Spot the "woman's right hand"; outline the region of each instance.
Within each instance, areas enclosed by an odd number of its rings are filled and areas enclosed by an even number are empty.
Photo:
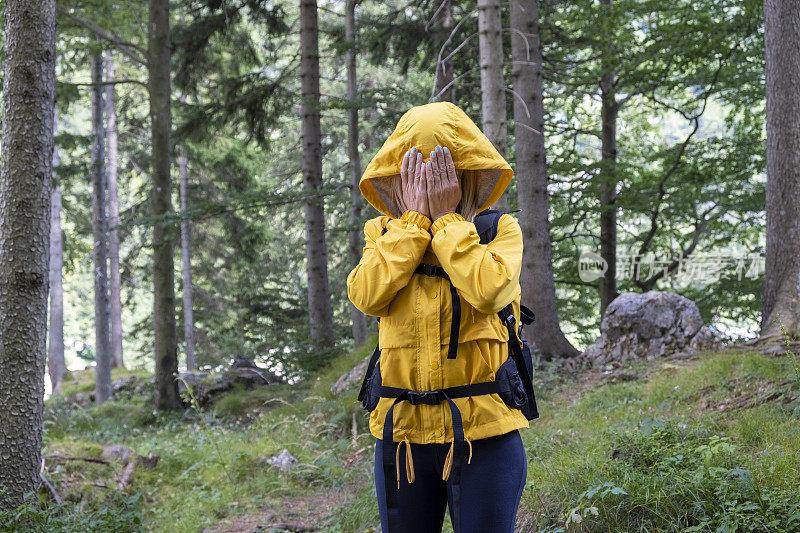
[[[401,178],[403,197],[404,202],[407,209],[416,211],[425,216],[431,218],[428,201],[427,180],[427,171],[422,161],[422,154],[414,146],[411,151],[407,151],[402,161],[400,174]]]

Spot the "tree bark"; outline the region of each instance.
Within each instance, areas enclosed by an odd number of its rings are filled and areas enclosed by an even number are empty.
[[[55,0],[26,1],[22,0],[5,0],[4,5],[3,108],[0,180],[0,511],[13,509],[23,503],[26,494],[34,492],[38,488],[41,459],[49,261],[50,199],[52,174],[54,105],[55,95]],[[34,493],[31,503],[36,506],[37,499]]]
[[[109,321],[107,233],[107,222],[105,209],[106,197],[106,178],[104,164],[104,146],[105,132],[103,124],[103,80],[102,57],[99,52],[91,55],[92,101],[92,125],[93,133],[92,156],[93,210],[92,223],[93,236],[95,341],[95,403],[100,404],[111,398],[111,380],[110,373],[111,363]]]
[[[507,138],[506,103],[505,96],[503,70],[503,49],[501,15],[501,5],[499,0],[478,0],[479,55],[480,63],[482,101],[482,119],[483,131],[504,158],[506,154]],[[495,208],[504,211],[509,211],[508,195],[506,190],[497,202]]]
[[[765,24],[767,162],[766,211],[766,246],[765,277],[762,306],[761,338],[782,344],[781,322],[789,336],[797,337],[800,333],[800,255],[796,252],[800,239],[800,94],[798,90],[800,83],[800,0],[764,0]]]
[[[317,0],[301,0],[300,5],[301,31],[301,90],[302,100],[301,111],[302,123],[301,130],[303,147],[302,170],[305,193],[310,195],[316,193],[322,184],[321,145],[319,102],[320,98],[319,85],[318,26]],[[325,237],[324,198],[317,197],[306,201],[304,205],[305,217],[307,268],[308,288],[308,300],[311,341],[317,349],[330,348],[334,340],[327,267],[327,249]]]
[[[432,32],[433,48],[437,58],[436,82],[434,95],[437,101],[448,101],[456,104],[456,97],[454,79],[454,70],[452,58],[442,62],[438,61],[439,54],[443,60],[448,54],[447,50],[442,51],[442,47],[452,32],[452,0],[437,0],[433,5],[433,13],[435,17],[432,23]]]
[[[108,237],[109,247],[110,313],[111,351],[111,368],[124,367],[122,338],[121,299],[121,281],[119,249],[120,245],[118,229],[112,229],[119,224],[118,167],[118,145],[117,122],[115,99],[115,85],[105,86],[106,132],[108,150],[107,157],[108,213],[109,233]],[[115,79],[115,66],[112,53],[107,50],[104,55],[107,82]]]
[[[151,195],[151,211],[156,220],[153,229],[153,273],[154,289],[153,300],[154,344],[156,395],[156,405],[159,410],[179,409],[181,404],[176,377],[178,373],[174,283],[174,229],[161,219],[172,211],[171,197],[170,150],[171,116],[170,98],[171,94],[170,74],[171,50],[168,0],[149,0],[149,36],[148,53],[153,185]]]
[[[193,315],[190,236],[191,224],[184,218],[181,223],[182,274],[183,302],[184,328],[186,360],[186,369],[194,372],[196,366],[195,361],[195,345]],[[188,163],[185,146],[181,145],[179,149],[180,195],[181,212],[185,214],[188,209]],[[181,95],[181,101],[185,103],[185,96]]]
[[[50,300],[49,311],[49,319],[48,368],[51,385],[51,390],[53,395],[60,393],[61,384],[67,371],[64,353],[63,318],[63,239],[61,221],[62,204],[61,199],[61,191],[53,171],[53,182],[50,203],[50,223],[49,296]],[[52,163],[54,172],[60,162],[58,149],[54,146]],[[54,137],[58,128],[57,112],[54,112]]]
[[[363,205],[363,200],[358,187],[361,175],[359,144],[357,73],[357,47],[356,43],[355,8],[356,0],[347,0],[345,18],[345,37],[348,42],[352,43],[346,54],[347,82],[347,97],[350,104],[348,111],[348,151],[351,180],[350,195],[351,199],[348,224],[350,228],[348,246],[351,268],[355,268],[360,259],[364,244],[362,235],[363,231],[360,224]],[[355,346],[360,346],[367,338],[367,328],[365,315],[349,302],[353,337]]]
[[[522,292],[537,318],[532,326],[532,338],[543,359],[571,357],[579,353],[565,337],[560,328],[556,302],[549,217],[548,181],[544,137],[544,114],[542,84],[543,77],[537,0],[512,0],[510,7],[510,20],[512,31],[512,50],[514,89],[517,95],[514,99],[514,125],[518,206],[524,207],[519,214],[524,243],[522,271],[520,281]]]
[[[600,255],[608,267],[604,276],[599,279],[600,307],[600,317],[604,316],[606,308],[618,295],[616,284],[617,215],[616,206],[617,173],[616,169],[617,147],[617,122],[619,105],[616,99],[614,62],[610,56],[613,52],[613,42],[604,52],[602,60],[602,76],[600,84],[601,94],[601,165],[599,189],[600,224]],[[613,0],[602,0],[602,3],[612,9]]]

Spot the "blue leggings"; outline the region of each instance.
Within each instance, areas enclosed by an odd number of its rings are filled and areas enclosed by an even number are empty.
[[[527,459],[519,431],[515,429],[508,433],[472,441],[472,456],[470,464],[463,464],[461,479],[461,516],[462,530],[454,533],[513,533],[518,508],[527,477]],[[452,522],[453,510],[450,478],[446,481],[442,481],[442,471],[450,443],[415,444],[411,443],[415,478],[412,484],[408,483],[405,470],[405,445],[401,449],[399,462],[400,468],[400,487],[398,497],[402,532],[414,533],[441,532],[443,524],[445,507],[448,506]],[[383,439],[376,439],[374,469],[375,481],[382,531],[389,532],[382,458]],[[393,442],[393,455],[399,442]]]

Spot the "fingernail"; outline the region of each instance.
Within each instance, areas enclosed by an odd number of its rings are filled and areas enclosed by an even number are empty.
[[[408,157],[410,155],[410,151],[408,151],[405,153],[405,157]]]
[[[431,169],[431,163],[430,161],[426,163],[428,171],[429,170]]]
[[[443,148],[439,145],[437,145],[435,149],[437,150],[435,151],[441,151],[442,149]]]
[[[422,158],[421,152],[420,154],[418,151],[417,156],[417,158],[418,160]]]
[[[430,157],[432,159],[436,157],[436,152],[434,151],[432,151]]]
[[[447,147],[443,147],[444,154],[445,153],[449,153],[449,151]]]

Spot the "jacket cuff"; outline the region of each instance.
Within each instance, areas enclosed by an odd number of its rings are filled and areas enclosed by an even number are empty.
[[[440,229],[441,229],[451,222],[458,221],[465,221],[466,219],[458,213],[454,212],[452,213],[448,213],[437,218],[431,225],[430,230],[433,235]]]
[[[428,231],[432,223],[430,219],[424,215],[416,211],[408,209],[401,215],[400,220],[404,221],[408,224],[412,224],[416,225],[421,228],[425,231]]]

